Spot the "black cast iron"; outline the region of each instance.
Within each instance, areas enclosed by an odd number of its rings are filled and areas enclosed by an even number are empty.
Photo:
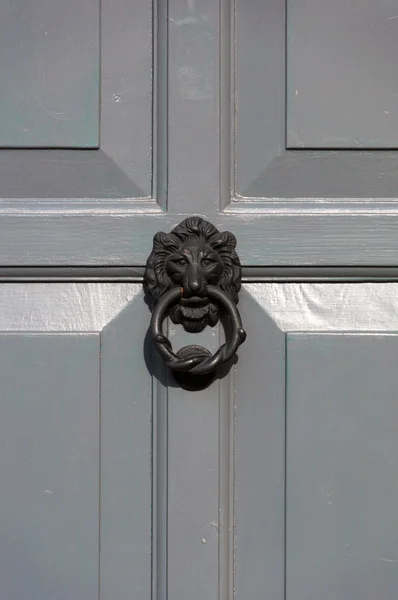
[[[199,217],[194,216],[186,219],[169,233],[158,232],[154,237],[153,249],[147,261],[144,279],[144,287],[152,313],[151,328],[152,338],[158,351],[172,371],[189,373],[193,376],[213,374],[218,366],[230,360],[246,337],[236,305],[241,283],[241,265],[235,250],[236,237],[230,232],[220,232],[210,223]],[[229,316],[232,332],[229,340],[212,356],[207,349],[197,346],[185,346],[177,354],[173,352],[170,341],[162,332],[162,322],[168,315],[174,324],[181,324],[186,331],[193,333],[202,331],[207,325],[214,326],[219,320],[221,309]],[[192,380],[188,389],[192,389]]]

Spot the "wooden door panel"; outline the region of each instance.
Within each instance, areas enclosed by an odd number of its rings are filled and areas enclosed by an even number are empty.
[[[349,599],[355,597],[366,599],[381,597],[392,600],[396,597],[398,575],[396,567],[398,559],[398,529],[396,522],[398,459],[397,431],[398,419],[397,389],[398,385],[396,362],[398,341],[396,333],[374,334],[360,331],[356,333],[335,334],[316,332],[309,334],[287,334],[286,438],[287,442],[286,477],[286,599]]]
[[[18,0],[14,0],[4,7],[1,21],[3,53],[1,72],[4,90],[0,95],[0,149],[0,173],[4,188],[0,188],[0,198],[8,198],[7,192],[15,183],[19,194],[9,196],[22,199],[55,198],[130,198],[152,196],[152,98],[153,28],[151,2],[140,0],[131,5],[121,0],[99,2],[95,0],[66,9],[61,1],[52,2],[50,9],[44,0],[35,3],[34,8]],[[24,155],[26,163],[13,171],[7,163],[8,148],[24,148],[16,156]],[[86,177],[74,171],[79,163],[85,166]],[[40,193],[34,183],[38,170],[42,184]],[[69,148],[72,152],[50,152],[51,148]],[[99,152],[103,160],[100,166],[95,157]],[[60,177],[57,194],[53,191]],[[86,184],[84,191],[79,189],[84,180]],[[88,150],[76,152],[83,147]],[[117,172],[121,180],[118,184]]]
[[[336,182],[336,190],[327,179],[321,194],[312,193],[311,183],[314,175],[307,174],[307,191],[293,189],[287,194],[283,183],[295,158],[303,160],[303,154],[312,157],[316,149],[326,164],[345,154],[336,151],[352,149],[359,161],[365,149],[396,150],[396,84],[391,75],[391,62],[396,42],[396,16],[393,4],[388,0],[376,3],[371,0],[331,3],[308,0],[300,3],[275,0],[265,3],[260,0],[236,1],[236,56],[234,64],[237,76],[235,84],[236,164],[235,189],[237,197],[279,198],[356,197],[357,193],[338,193],[348,175],[343,170]],[[376,194],[368,193],[368,197],[390,197],[385,192],[385,181],[375,166],[372,179],[379,186]],[[357,177],[358,197],[364,197],[364,188]],[[361,169],[352,158],[351,170],[358,175]],[[280,190],[276,188],[277,175],[279,171]],[[377,161],[378,151],[371,155]],[[301,152],[285,152],[289,148]],[[326,152],[335,148],[335,154]],[[301,171],[305,180],[303,165]]]
[[[298,3],[293,0],[287,2],[287,146],[293,148],[397,148],[397,121],[396,116],[398,88],[396,80],[390,75],[394,68],[393,57],[397,50],[397,16],[395,4],[389,0],[374,1],[370,0],[358,0],[348,3],[338,0],[332,4],[326,1],[310,0]]]
[[[153,3],[142,0],[132,3],[121,0],[88,1],[84,5],[74,2],[72,8],[58,1],[50,3],[40,0],[32,8],[19,0],[12,0],[2,8],[1,27],[2,51],[0,106],[0,227],[3,246],[0,250],[0,264],[5,265],[94,264],[86,252],[91,248],[98,264],[136,264],[144,259],[135,256],[135,250],[145,230],[150,241],[153,231],[145,216],[163,212],[152,195],[155,182],[153,158],[154,148],[153,80],[154,44]],[[81,246],[77,260],[72,256],[79,240],[84,240],[85,251]],[[110,242],[119,258],[103,246]],[[98,226],[103,232],[97,238]]]
[[[97,147],[99,142],[99,43],[100,35],[99,2],[95,0],[83,3],[72,2],[68,7],[60,0],[48,4],[47,0],[39,0],[32,3],[26,3],[20,0],[12,0],[3,4],[1,12],[0,31],[1,74],[3,83],[0,93],[0,147],[79,147],[90,148]]]
[[[52,333],[21,333],[0,335],[0,372],[2,384],[0,410],[1,464],[2,497],[0,507],[1,539],[0,593],[5,598],[51,598],[55,596],[66,600],[73,593],[84,599],[94,598],[98,593],[99,501],[99,337],[98,333],[53,334]]]
[[[397,23],[395,7],[389,0],[378,2],[372,0],[330,3],[307,0],[298,3],[281,0],[236,0],[235,4],[225,2],[224,22],[221,47],[226,48],[231,35],[230,23],[234,24],[230,53],[223,53],[222,72],[232,73],[232,93],[224,97],[223,111],[230,114],[233,122],[232,149],[221,141],[223,156],[234,156],[230,171],[231,202],[223,210],[234,224],[241,243],[247,242],[250,252],[242,252],[247,264],[288,265],[364,266],[393,264],[398,251],[396,148],[395,81],[390,75]]]
[[[398,491],[396,483],[398,464],[396,388],[396,360],[398,321],[398,284],[248,284],[242,294],[241,310],[250,343],[242,346],[236,368],[235,476],[236,598],[257,598],[260,589],[266,599],[286,599],[312,599],[323,597],[338,600],[381,597],[394,598],[397,583],[395,566],[398,555],[394,522]]]
[[[141,286],[128,284],[29,284],[1,284],[0,289],[0,368],[2,384],[0,403],[1,456],[0,471],[3,487],[0,515],[1,530],[0,545],[1,562],[0,595],[6,598],[22,600],[34,597],[67,599],[73,596],[88,600],[97,597],[105,598],[151,597],[151,446],[152,389],[142,350],[147,324],[147,310],[140,293]]]

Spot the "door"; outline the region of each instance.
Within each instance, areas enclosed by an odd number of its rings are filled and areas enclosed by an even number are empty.
[[[85,0],[81,2],[7,0],[1,7],[0,29],[2,88],[0,95],[0,479],[0,599],[13,600],[186,600],[258,600],[373,599],[395,600],[398,581],[398,541],[395,511],[398,499],[397,382],[395,363],[398,325],[397,114],[398,88],[395,63],[398,18],[392,1],[263,0]],[[239,306],[247,338],[232,369],[200,392],[183,391],[154,350],[148,331],[150,315],[142,289],[144,268],[156,231],[168,231],[189,215],[199,215],[236,235],[244,274]],[[215,352],[226,335],[221,325],[193,334],[170,322],[165,330],[175,349],[194,342]]]

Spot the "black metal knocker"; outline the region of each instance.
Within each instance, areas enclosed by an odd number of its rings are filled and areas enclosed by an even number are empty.
[[[232,233],[219,231],[210,223],[199,217],[190,217],[182,222],[168,234],[160,232],[155,235],[152,252],[148,258],[144,277],[144,287],[152,313],[150,329],[155,346],[165,362],[173,370],[176,380],[186,389],[197,389],[213,379],[216,369],[231,360],[246,337],[236,305],[241,282],[241,265],[235,250],[236,238]],[[192,333],[201,331],[208,325],[213,326],[218,322],[221,312],[228,315],[231,328],[229,339],[212,355],[208,349],[195,345],[186,346],[175,353],[168,338],[162,333],[162,323],[168,315],[175,324],[182,324],[185,330]]]

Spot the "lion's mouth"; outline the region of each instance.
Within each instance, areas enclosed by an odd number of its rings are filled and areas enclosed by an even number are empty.
[[[208,315],[209,309],[209,302],[208,298],[204,297],[193,296],[189,298],[180,298],[180,309],[181,313],[185,320],[192,321],[200,321]]]
[[[191,307],[194,308],[204,306],[208,306],[209,302],[208,298],[204,297],[192,296],[194,297],[186,298],[181,298],[180,301],[181,306]]]
[[[181,314],[185,320],[192,321],[199,321],[206,317],[209,312],[210,304],[207,299],[199,298],[190,298],[188,299],[181,299],[180,304],[180,310]],[[195,300],[199,300],[199,302],[195,302]]]

